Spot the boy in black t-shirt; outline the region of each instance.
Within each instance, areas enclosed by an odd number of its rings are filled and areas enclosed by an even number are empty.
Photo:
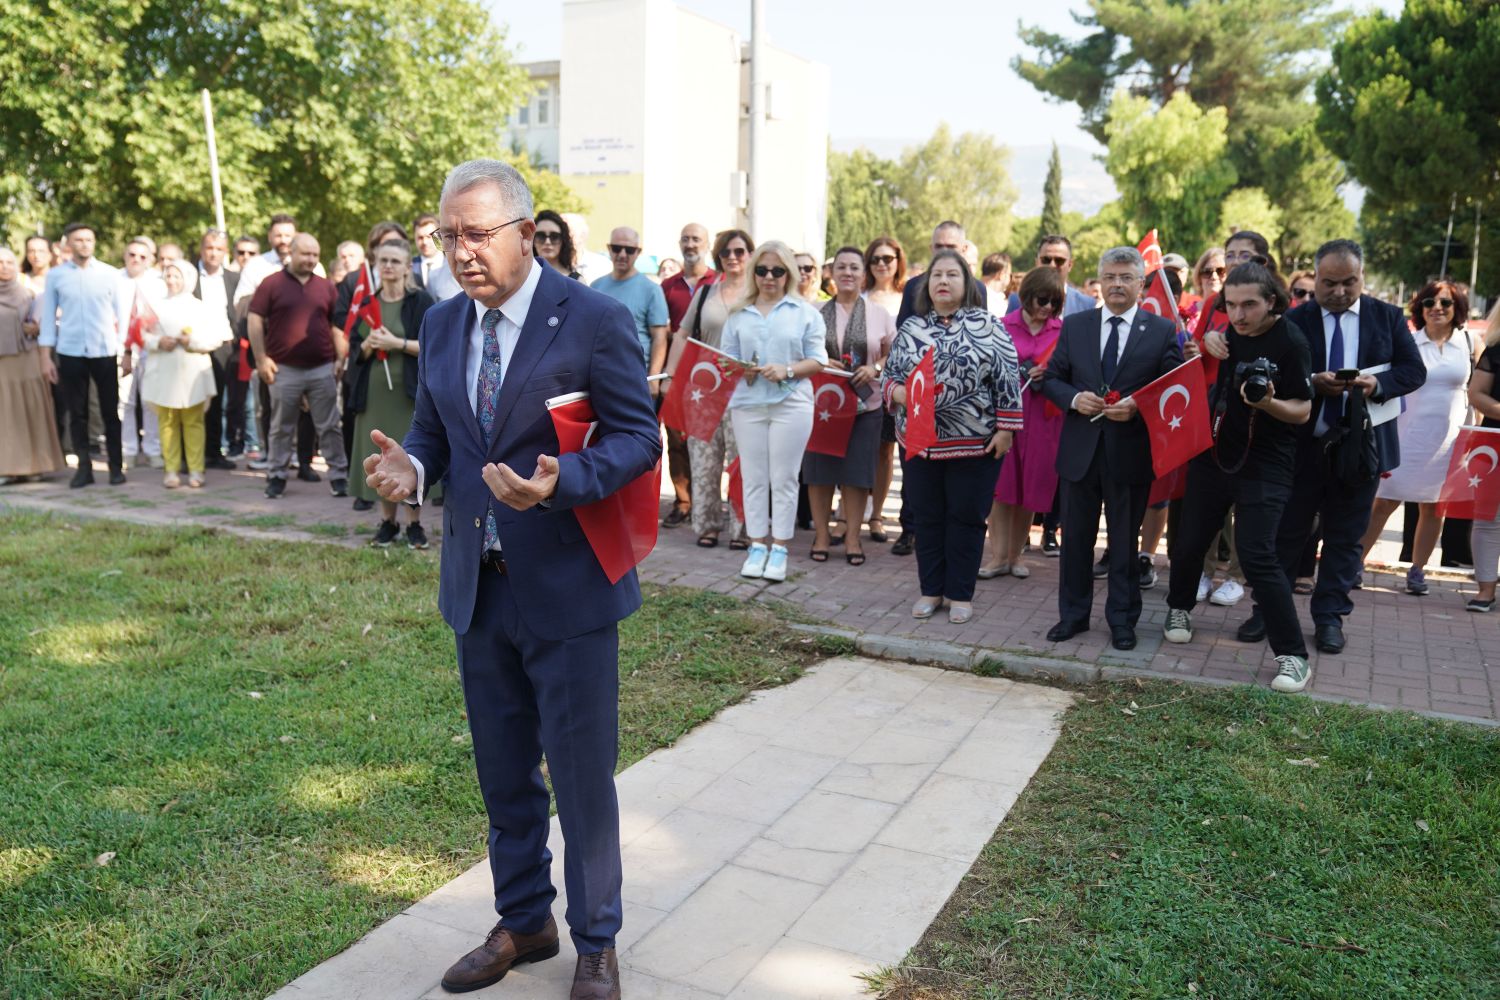
[[[1287,692],[1301,691],[1311,679],[1305,642],[1288,581],[1275,552],[1277,528],[1291,491],[1296,450],[1296,426],[1308,421],[1311,411],[1310,351],[1304,336],[1282,318],[1290,299],[1277,277],[1262,265],[1249,263],[1236,267],[1227,277],[1223,295],[1230,321],[1229,358],[1221,362],[1212,400],[1214,447],[1190,463],[1186,494],[1171,559],[1172,571],[1164,636],[1169,642],[1188,643],[1193,637],[1190,612],[1195,605],[1200,571],[1206,552],[1231,506],[1235,511],[1235,535],[1241,567],[1265,618],[1268,641],[1279,665],[1272,689]],[[1276,372],[1260,384],[1243,368],[1263,359]]]

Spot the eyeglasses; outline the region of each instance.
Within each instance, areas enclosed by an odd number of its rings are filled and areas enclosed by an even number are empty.
[[[1454,304],[1454,299],[1443,297],[1436,298],[1432,297],[1427,297],[1422,300],[1421,304],[1424,309],[1431,309],[1435,308],[1450,309]]]
[[[1292,298],[1300,300],[1308,298],[1313,295],[1313,290],[1305,288],[1292,288],[1291,293]]]
[[[1104,274],[1099,276],[1102,285],[1107,287],[1114,286],[1127,286],[1139,283],[1142,280],[1140,276],[1133,274]]]
[[[534,234],[533,238],[535,242],[542,243],[562,243],[562,234],[558,232],[537,230]]]
[[[632,256],[640,252],[640,248],[620,245],[611,244],[606,247],[612,255],[622,255]]]
[[[1216,276],[1222,279],[1226,274],[1226,268],[1222,267],[1205,267],[1198,272],[1199,277]]]
[[[813,274],[817,267],[810,265],[799,265],[798,267],[799,273],[805,276]]]
[[[898,256],[889,254],[871,256],[870,260],[871,264],[884,266],[893,264],[899,259]]]
[[[740,258],[747,256],[749,251],[743,247],[728,247],[722,251],[721,256],[726,257]]]
[[[1066,257],[1040,256],[1037,259],[1040,266],[1062,267],[1070,262],[1070,258]]]
[[[461,239],[465,247],[471,251],[478,251],[486,248],[495,234],[513,224],[524,221],[528,217],[520,217],[486,230],[466,230],[460,233],[439,230],[433,233],[434,238],[438,240],[445,254],[455,252]]]
[[[764,278],[769,276],[779,279],[784,277],[789,273],[785,267],[777,266],[767,266],[761,265],[754,268],[754,272],[755,276]]]
[[[1061,297],[1039,297],[1032,299],[1031,304],[1033,308],[1040,308],[1044,306],[1051,306],[1054,310],[1058,310],[1062,308],[1064,301]]]

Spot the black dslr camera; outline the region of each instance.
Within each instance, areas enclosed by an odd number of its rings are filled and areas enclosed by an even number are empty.
[[[1251,403],[1258,403],[1264,399],[1273,382],[1279,376],[1279,370],[1277,365],[1265,358],[1259,358],[1253,361],[1238,363],[1235,370],[1234,379],[1236,391],[1243,387],[1244,398]]]

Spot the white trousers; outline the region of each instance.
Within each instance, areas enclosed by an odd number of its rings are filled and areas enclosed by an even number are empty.
[[[136,353],[131,375],[120,375],[119,386],[122,426],[122,454],[125,459],[134,458],[142,449],[149,458],[162,457],[158,417],[153,407],[140,401],[140,386],[146,370],[148,352],[141,350]],[[141,421],[137,425],[136,410],[137,403],[141,403]]]
[[[1475,520],[1472,524],[1471,535],[1471,548],[1476,582],[1483,583],[1495,582],[1500,575],[1496,568],[1500,566],[1500,518],[1488,521]]]
[[[741,464],[746,530],[750,538],[792,539],[795,530],[799,471],[813,425],[812,401],[797,394],[775,404],[734,408],[730,412]]]

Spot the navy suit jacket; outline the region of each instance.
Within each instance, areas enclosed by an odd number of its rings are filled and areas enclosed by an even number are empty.
[[[599,425],[590,448],[559,456],[560,478],[549,506],[518,511],[495,501],[496,523],[516,604],[525,624],[541,639],[552,641],[575,637],[623,619],[641,606],[640,588],[634,571],[610,585],[571,509],[604,498],[655,466],[662,446],[633,320],[624,305],[544,266],[528,315],[499,389],[492,440],[487,449],[471,403],[466,371],[469,337],[477,322],[472,300],[461,294],[428,309],[420,328],[419,380],[413,420],[402,446],[423,464],[426,485],[446,478],[439,602],[441,614],[458,635],[467,633],[473,616],[482,554],[484,514],[493,495],[480,474],[485,463],[505,463],[523,477],[531,476],[539,455],[558,455],[558,440],[545,401],[563,394],[587,390]]]
[[[1103,448],[1104,473],[1115,481],[1133,485],[1150,484],[1154,478],[1149,433],[1140,417],[1122,422],[1102,418],[1096,421],[1070,408],[1074,396],[1081,391],[1099,392],[1103,381],[1101,358],[1103,311],[1091,309],[1066,317],[1041,387],[1047,398],[1066,414],[1056,460],[1056,470],[1065,481],[1083,481],[1099,448]],[[1183,362],[1172,322],[1138,308],[1110,389],[1128,396]]]
[[[1363,369],[1389,363],[1392,369],[1375,376],[1378,387],[1372,398],[1376,402],[1402,396],[1419,388],[1425,383],[1427,371],[1403,313],[1398,307],[1364,294],[1360,299],[1359,326],[1359,358],[1356,367]],[[1309,344],[1312,373],[1329,370],[1321,306],[1310,300],[1288,312],[1285,317],[1303,332]],[[1374,428],[1380,472],[1387,472],[1400,465],[1400,452],[1396,420],[1391,420]],[[1300,446],[1310,446],[1322,407],[1330,398],[1315,393],[1310,419],[1298,428]]]

